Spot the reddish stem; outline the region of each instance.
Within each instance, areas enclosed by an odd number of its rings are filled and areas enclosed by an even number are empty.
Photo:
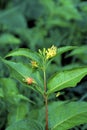
[[[46,115],[46,126],[45,130],[48,130],[48,100],[46,96],[45,98],[45,103]]]

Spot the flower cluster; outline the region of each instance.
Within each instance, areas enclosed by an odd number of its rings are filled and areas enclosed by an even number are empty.
[[[49,59],[53,57],[57,54],[57,47],[56,47],[53,45],[52,47],[47,49],[46,52],[46,59]]]
[[[53,45],[50,49],[49,47],[46,51],[46,48],[43,48],[42,52],[39,48],[39,53],[47,59],[47,60],[53,57],[57,54],[57,47],[56,47]]]

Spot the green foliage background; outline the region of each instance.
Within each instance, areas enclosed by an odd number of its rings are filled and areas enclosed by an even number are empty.
[[[58,69],[58,71],[69,69],[80,66],[84,66],[87,65],[87,9],[87,2],[83,0],[6,0],[0,0],[0,56],[4,57],[9,51],[14,50],[18,48],[29,48],[33,50],[33,51],[37,51],[38,49],[47,48],[53,45],[57,46],[58,47],[71,45],[75,46],[79,46],[80,47],[76,49],[67,53],[64,53],[53,61],[51,66],[48,69],[48,78],[51,73],[55,73]],[[0,129],[4,128],[5,129],[7,125],[11,124],[15,121],[28,117],[28,111],[33,109],[36,107],[35,106],[26,100],[31,99],[37,104],[36,108],[39,108],[39,106],[43,106],[43,101],[42,97],[38,94],[33,92],[32,90],[26,89],[18,82],[13,80],[10,80],[11,76],[6,66],[1,62],[0,63],[0,118]],[[61,94],[59,98],[55,98],[55,93],[54,95],[50,97],[50,102],[54,100],[64,100],[68,99],[76,100],[87,101],[87,93],[86,95],[87,87],[87,78],[86,76],[76,88],[68,89],[62,92],[65,94]],[[27,59],[19,57],[15,58],[9,58],[12,60],[18,61],[22,61],[25,63],[30,63]],[[87,128],[87,125],[80,127],[84,130]],[[22,114],[18,115],[20,116],[15,116],[20,110]],[[6,77],[6,80],[1,78]],[[77,126],[75,129],[78,130]],[[52,72],[49,70],[53,70]],[[20,101],[20,106],[19,104]]]

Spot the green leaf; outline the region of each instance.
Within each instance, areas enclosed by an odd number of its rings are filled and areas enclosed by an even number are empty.
[[[9,53],[6,57],[13,56],[24,56],[31,59],[32,60],[34,60],[40,63],[40,57],[39,57],[38,53],[32,51],[28,49],[21,48],[19,49],[18,49]]]
[[[13,106],[9,109],[8,116],[8,123],[7,121],[8,125],[11,125],[13,123],[17,122],[17,121],[25,119],[28,114],[29,110],[29,105],[25,102],[21,102],[16,106],[17,107]]]
[[[87,46],[83,46],[78,48],[77,48],[70,53],[69,56],[76,56],[84,54],[86,55],[87,53]]]
[[[20,121],[11,125],[12,126],[7,127],[6,130],[43,130],[43,129],[42,125],[38,122],[37,122],[34,120],[24,120]]]
[[[18,7],[15,8],[7,9],[3,11],[0,11],[0,24],[5,26],[3,27],[5,28],[8,29],[6,28],[13,30],[17,28],[26,28],[27,26],[26,21],[24,17],[20,12],[19,10],[18,12]]]
[[[84,2],[79,3],[79,6],[82,11],[87,12],[87,1],[82,1]]]
[[[2,98],[3,96],[5,100],[12,104],[18,104],[21,100],[24,101],[22,100],[27,101],[34,104],[35,103],[23,95],[18,92],[18,88],[17,88],[15,80],[14,80],[10,78],[0,78],[0,80],[2,88],[0,88],[0,93],[1,91],[0,95]]]
[[[4,95],[3,90],[4,89],[0,88],[0,97],[2,97],[3,99]]]
[[[74,127],[75,126],[82,124],[87,123],[87,103],[85,102],[71,102],[67,101],[63,102],[59,101],[57,102],[49,103],[48,106],[49,123],[49,130],[67,130]],[[34,119],[42,123],[45,129],[45,117],[44,113],[45,111],[45,107],[43,107],[39,109],[35,109],[29,112],[29,117],[32,119]]]
[[[82,20],[82,16],[81,15],[75,6],[74,6],[72,1],[68,0],[67,1],[67,2],[62,1],[64,2],[60,3],[65,5],[59,7],[58,9],[57,7],[57,13],[58,11],[57,15],[58,13],[60,17],[62,16],[63,17],[67,20],[73,19],[76,20]],[[62,11],[63,10],[65,11]],[[62,12],[59,12],[60,11]]]
[[[35,104],[35,103],[25,96],[21,94],[17,94],[19,95],[16,95],[15,99],[27,101],[33,104]]]
[[[42,107],[38,109],[39,108],[37,108],[31,111],[29,111],[29,115],[30,119],[34,119],[41,123],[42,124],[43,124],[44,129],[46,124],[45,123],[45,106]],[[49,113],[49,110],[54,108],[54,106],[53,106],[50,104],[48,104],[48,112],[49,114],[53,114],[53,112],[51,113]],[[56,103],[55,106],[55,108],[59,106],[57,105],[61,105],[61,104],[66,102],[62,102],[60,101]],[[50,121],[49,124],[50,126]]]
[[[21,63],[17,63],[9,61],[2,59],[1,59],[10,69],[13,76],[22,83],[26,86],[36,91],[40,91],[38,92],[43,93],[41,89],[42,88],[41,84],[42,86],[43,82],[41,79],[40,83],[37,77],[37,75],[38,75],[41,76],[38,74],[37,74],[38,72],[35,73],[33,69],[32,70],[31,66]],[[24,82],[24,79],[28,77],[30,77],[34,79],[36,83],[37,84],[29,85],[28,84]]]
[[[61,90],[65,88],[71,87],[75,87],[78,82],[80,82],[81,79],[86,75],[87,75],[87,68],[85,67],[83,68],[79,68],[66,71],[60,72],[55,75],[49,79],[48,84],[47,83],[48,90],[47,94],[53,93],[53,92]]]
[[[4,98],[10,102],[10,101],[14,101],[12,99],[13,94],[14,95],[16,96],[18,94],[18,90],[16,86],[16,82],[12,79],[8,78],[0,78],[0,83],[3,91],[4,97]]]
[[[31,77],[32,69],[31,67],[25,64],[22,63],[16,63],[11,61],[3,60],[4,63],[7,64],[8,67],[10,67],[12,71],[14,71],[14,73],[13,73],[14,75],[16,74],[17,77],[16,78],[18,78],[20,75],[21,81],[23,81],[23,78],[26,78],[26,77]],[[16,73],[18,73],[16,74]],[[17,75],[17,74],[19,74]]]
[[[62,47],[58,48],[57,55],[61,55],[63,53],[74,49],[78,47],[74,46],[64,46],[66,47]]]
[[[73,56],[79,59],[80,59],[81,62],[86,64],[87,62],[87,46],[85,45],[86,46],[82,46],[80,47],[75,49],[68,55],[66,56]]]
[[[63,103],[57,106],[57,102],[54,103],[49,106],[49,125],[51,129],[52,130],[67,130],[73,128],[75,126],[77,126],[81,124],[87,123],[87,103],[85,102],[77,102]]]
[[[13,34],[7,33],[5,33],[1,35],[0,38],[0,43],[1,45],[12,44],[20,44],[21,43],[20,39],[17,38],[12,35]]]

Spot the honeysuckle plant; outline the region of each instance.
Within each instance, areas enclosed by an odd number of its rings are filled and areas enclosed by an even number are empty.
[[[52,75],[50,75],[49,79],[47,76],[47,72],[49,67],[51,64],[52,60],[56,57],[67,51],[73,50],[77,47],[71,46],[69,46],[57,48],[57,47],[53,45],[52,47],[47,49],[45,48],[42,49],[37,52],[34,52],[29,49],[20,48],[20,49],[10,52],[5,58],[12,56],[22,56],[27,58],[31,61],[29,62],[31,63],[27,64],[19,62],[11,61],[4,59],[1,58],[2,61],[10,68],[11,72],[15,78],[21,82],[24,86],[37,92],[41,94],[44,100],[44,107],[40,109],[30,111],[30,118],[27,122],[27,120],[23,120],[15,123],[8,127],[7,128],[6,130],[21,130],[23,127],[24,129],[22,130],[67,130],[75,126],[82,124],[87,123],[87,103],[85,102],[66,102],[68,101],[60,102],[54,102],[49,104],[49,96],[54,93],[57,92],[56,98],[57,97],[61,94],[60,91],[61,90],[65,88],[71,87],[75,87],[78,82],[86,75],[87,75],[87,67],[82,67],[71,69],[72,70],[59,71]],[[34,112],[38,113],[37,117],[34,115],[33,115],[33,111]],[[45,125],[43,122],[41,118],[45,118]],[[33,116],[33,118],[32,119],[32,114]],[[51,70],[50,70],[51,72],[53,71]],[[42,75],[43,73],[43,77]]]

